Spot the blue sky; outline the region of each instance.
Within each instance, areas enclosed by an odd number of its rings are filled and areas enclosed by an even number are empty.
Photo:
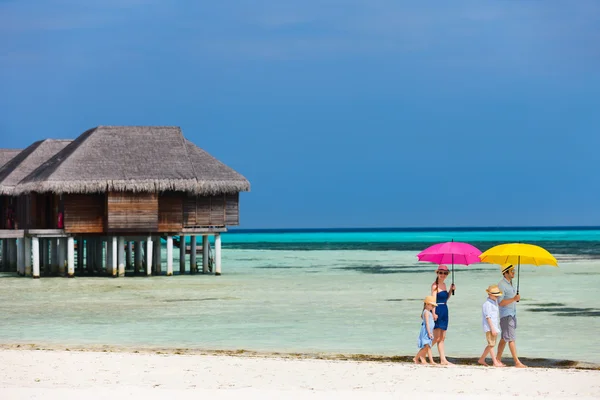
[[[0,1],[0,148],[22,148],[43,137],[73,138],[90,127],[101,125],[179,125],[189,139],[249,178],[253,191],[241,195],[241,228],[481,226],[546,225],[600,225],[600,182],[597,163],[600,141],[600,2],[593,0],[562,1],[532,0],[427,2],[374,0],[254,0],[240,1],[76,0]]]

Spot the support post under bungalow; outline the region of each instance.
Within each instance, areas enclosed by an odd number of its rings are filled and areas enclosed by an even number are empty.
[[[50,247],[50,262],[52,275],[58,275],[59,273],[58,252],[58,239],[56,238],[51,238],[53,239],[49,239]]]
[[[147,276],[151,276],[152,275],[153,247],[152,237],[148,236],[146,243],[146,272]]]
[[[38,279],[40,276],[40,248],[39,241],[38,237],[32,237],[32,275],[34,279]]]
[[[221,276],[221,236],[218,232],[215,236],[215,275],[219,276],[220,274]]]
[[[126,250],[125,264],[125,268],[127,269],[131,269],[132,265],[132,261],[133,245],[132,241],[128,241],[126,242],[126,246],[127,252]]]
[[[67,275],[69,278],[73,278],[75,273],[75,259],[74,238],[72,237],[68,237],[67,240]]]
[[[139,274],[143,267],[143,254],[142,250],[143,242],[141,241],[136,241],[135,244],[135,253],[134,258],[135,256],[134,269],[134,274]]]
[[[118,237],[114,236],[110,238],[111,247],[110,245],[111,253],[111,274],[109,274],[113,277],[116,277],[118,273]]]
[[[161,243],[161,236],[156,236],[154,242],[154,258],[153,262],[154,266],[154,274],[158,276],[161,275],[162,271],[162,264]]]
[[[107,275],[110,276],[114,276],[113,273],[114,268],[113,265],[113,259],[114,261],[113,252],[113,242],[112,237],[108,237],[107,242],[107,250],[106,263]]]
[[[16,239],[17,247],[17,274],[20,276],[24,275],[24,260],[23,249],[24,251],[23,243],[22,239],[18,238],[20,239]]]
[[[62,237],[58,239],[58,247],[57,245],[58,251],[57,256],[58,268],[58,272],[60,276],[65,276],[66,262],[65,263],[66,253],[66,248],[67,248],[66,244],[67,238]]]
[[[17,245],[17,239],[11,239],[10,242],[10,272],[14,272],[18,270],[17,263],[18,254]]]
[[[48,253],[48,239],[43,238],[39,238],[39,250],[40,264],[40,268],[44,270],[43,271],[44,275],[49,275],[48,258],[47,259]]]
[[[32,274],[32,256],[31,251],[32,247],[31,242],[31,238],[29,237],[25,237],[24,240],[24,251],[25,261],[24,259],[25,265],[25,275],[27,276],[31,276]]]
[[[185,274],[186,244],[186,236],[184,235],[180,235],[179,256],[180,269],[180,273],[181,275]]]
[[[92,262],[93,256],[92,258],[93,250],[93,240],[95,240],[91,238],[87,238],[85,241],[85,266],[86,272],[88,275],[92,275],[93,269],[93,260]]]
[[[124,237],[120,236],[119,238],[118,236],[118,252],[117,256],[118,264],[118,276],[120,277],[124,277],[125,275],[125,244]]]
[[[79,236],[77,239],[77,270],[80,275],[83,271],[85,246],[83,237]]]
[[[172,276],[173,274],[173,238],[171,235],[167,236],[167,276]]]
[[[103,254],[105,245],[104,240],[104,238],[98,238],[96,242],[95,251],[95,268],[98,273],[102,273],[104,270],[104,264],[103,266],[104,259]]]
[[[209,273],[209,255],[210,247],[208,235],[203,235],[202,238],[202,248],[203,254],[202,258],[203,272],[205,274]]]
[[[3,271],[6,270],[6,253],[7,255],[6,248],[6,239],[2,239],[0,243],[1,244],[0,251],[0,257],[2,260],[2,265],[0,269],[1,270]]]
[[[197,237],[193,234],[190,238],[190,273],[193,274],[197,272],[196,262],[197,242]]]

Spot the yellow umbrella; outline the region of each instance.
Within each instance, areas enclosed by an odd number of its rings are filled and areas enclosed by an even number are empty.
[[[520,264],[526,264],[538,266],[547,265],[558,267],[556,258],[543,248],[536,245],[521,243],[510,243],[495,246],[482,253],[479,257],[482,262],[497,264],[501,265],[506,264],[518,265],[517,288],[517,295],[519,292]]]

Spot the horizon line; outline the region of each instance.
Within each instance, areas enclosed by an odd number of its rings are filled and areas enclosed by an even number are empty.
[[[529,226],[477,226],[435,227],[434,226],[428,227],[330,227],[326,228],[322,227],[302,228],[229,228],[227,232],[272,231],[302,231],[306,232],[311,231],[315,232],[318,231],[470,231],[468,230],[483,231],[490,230],[494,231],[523,230],[600,230],[600,225],[559,225],[555,226],[547,225],[533,225]]]

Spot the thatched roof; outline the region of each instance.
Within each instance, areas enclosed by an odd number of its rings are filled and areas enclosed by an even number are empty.
[[[23,150],[21,149],[0,149],[0,167],[1,167],[13,158],[19,153]]]
[[[85,132],[70,144],[20,182],[15,192],[94,193],[112,191],[154,192],[165,191],[181,191],[205,195],[233,193],[250,190],[250,184],[245,178],[184,138],[180,128],[176,127],[128,126],[100,126]]]
[[[62,140],[46,139],[34,143],[25,149],[21,151],[0,168],[0,194],[5,195],[12,195],[17,184],[24,178],[45,162],[67,146],[72,140]]]

